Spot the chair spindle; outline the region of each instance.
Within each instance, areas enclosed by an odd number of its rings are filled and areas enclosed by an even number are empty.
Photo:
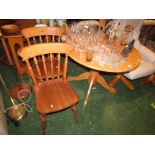
[[[33,39],[34,44],[36,44],[36,38],[34,36]]]
[[[51,52],[50,56],[50,60],[51,68],[51,76],[54,81],[54,72],[53,59],[53,54]]]
[[[42,37],[40,35],[39,38],[40,43],[42,43]]]
[[[66,77],[67,71],[68,59],[68,55],[66,55],[64,63],[64,67],[63,78],[66,83]]]
[[[37,81],[32,68],[30,64],[29,60],[25,60],[28,68],[28,70],[34,82],[34,85],[37,85]]]
[[[52,35],[52,42],[55,42],[54,35]]]
[[[43,53],[42,58],[43,66],[46,79],[47,80],[48,80],[47,69],[45,59],[45,55]]]
[[[34,57],[34,62],[37,72],[39,76],[40,81],[42,82],[43,81],[40,69],[38,63],[38,61],[36,57]]]
[[[60,63],[61,59],[60,54],[59,52],[57,55],[57,62],[58,60],[57,65],[57,77],[59,80],[60,76]]]

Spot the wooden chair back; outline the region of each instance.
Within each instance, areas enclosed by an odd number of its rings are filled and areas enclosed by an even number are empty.
[[[20,50],[18,54],[18,55],[22,57],[22,60],[26,62],[30,75],[33,80],[34,84],[37,85],[38,83],[46,81],[51,80],[60,79],[60,69],[61,55],[64,55],[64,59],[63,63],[64,63],[63,75],[62,77],[64,81],[66,81],[67,67],[68,61],[68,57],[69,53],[73,50],[73,46],[69,44],[63,43],[44,43],[40,44],[37,44],[30,46],[25,47]],[[53,64],[54,54],[58,54],[57,69],[57,77],[54,77],[54,73]],[[46,78],[44,81],[38,63],[38,57],[41,57],[42,63],[43,61],[43,65],[44,73]],[[50,66],[51,78],[48,77],[47,72],[47,67],[45,61],[45,57],[48,56],[50,61]],[[39,82],[38,81],[35,74],[34,69],[35,68],[37,72],[37,73],[39,76]],[[34,63],[30,63],[30,60],[34,61]]]
[[[26,43],[29,45],[35,44],[38,43],[43,43],[47,42],[45,43],[54,42],[59,42],[61,41],[60,37],[65,34],[66,30],[60,27],[50,27],[44,26],[46,27],[30,27],[22,30],[21,32],[25,39],[26,39]]]
[[[24,37],[24,42],[25,46],[30,46],[36,44],[43,43],[60,42],[61,42],[61,36],[63,36],[66,32],[64,28],[58,27],[51,27],[46,26],[42,27],[30,27],[22,30],[21,32]],[[37,58],[40,60],[38,66],[39,64],[40,70],[40,71],[43,75],[44,79],[46,78],[46,75],[48,75],[48,77],[51,77],[51,74],[48,72],[47,73],[45,76],[44,71],[44,67],[40,57]],[[60,57],[59,54],[57,54],[53,56],[55,57],[53,66],[54,68],[54,76],[57,76],[57,65],[56,65],[59,58]],[[47,57],[45,58],[46,62],[47,68],[49,70],[50,65],[49,60],[51,58]],[[63,66],[61,63],[60,75],[62,75],[63,70]],[[41,78],[40,77],[37,70],[35,70],[35,72],[37,75],[37,79]]]

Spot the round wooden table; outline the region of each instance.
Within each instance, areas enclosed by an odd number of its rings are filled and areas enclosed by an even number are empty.
[[[113,87],[118,80],[121,80],[126,86],[132,90],[134,87],[123,75],[122,73],[128,72],[135,69],[140,63],[141,60],[140,55],[136,49],[132,49],[132,51],[127,55],[129,56],[125,59],[125,63],[122,65],[118,67],[112,67],[105,65],[101,66],[97,61],[92,59],[89,63],[86,59],[86,54],[82,54],[82,56],[81,57],[79,52],[72,51],[69,56],[75,61],[80,64],[89,68],[90,68],[90,72],[85,72],[77,76],[70,76],[68,77],[68,81],[78,80],[88,80],[89,84],[89,88],[87,92],[87,94],[84,101],[84,108],[87,104],[89,95],[90,95],[91,88],[95,83],[99,83],[100,85],[111,93],[116,93],[116,89]],[[103,72],[117,73],[117,74],[112,80],[109,85],[105,80],[100,74],[101,70]]]

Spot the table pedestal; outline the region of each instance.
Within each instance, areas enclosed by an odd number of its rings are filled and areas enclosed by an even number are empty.
[[[92,86],[97,83],[99,83],[103,88],[107,90],[111,93],[113,94],[117,92],[116,91],[115,88],[113,88],[107,84],[107,83],[104,78],[100,75],[98,71],[91,70],[90,72],[86,72],[81,74],[77,76],[70,76],[66,79],[69,81],[77,81],[84,80],[88,80],[89,86],[86,97],[85,96],[84,104],[84,108],[87,104],[88,100],[91,90]]]
[[[121,74],[117,74],[110,82],[109,85],[112,87],[114,87],[116,83],[120,80],[131,90],[133,90],[135,88],[133,84],[126,78],[125,77],[125,76]]]

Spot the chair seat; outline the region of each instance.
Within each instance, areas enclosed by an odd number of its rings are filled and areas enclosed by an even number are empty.
[[[44,114],[52,112],[61,111],[59,110],[65,109],[73,105],[77,104],[78,100],[78,96],[69,84],[68,82],[64,82],[61,78],[60,80],[55,80],[45,81],[44,83],[40,83],[38,87],[36,86],[34,87],[36,96],[36,106],[39,113]]]
[[[48,78],[52,77],[51,70],[51,64],[49,59],[46,60],[47,74]],[[43,63],[44,62],[40,61],[38,62],[38,66],[39,66],[42,77],[44,80],[46,78],[44,70]],[[58,73],[57,72],[58,68],[57,67],[58,62],[55,58],[53,64],[54,70],[53,68],[54,75],[53,73],[54,77],[56,77]],[[60,75],[63,75],[63,65],[64,64],[60,63]],[[37,79],[41,79],[40,78],[36,69],[35,67],[34,71],[35,75],[36,75]]]
[[[134,70],[128,73],[124,74],[126,77],[132,80],[147,76],[153,74],[155,71],[155,64],[149,63],[143,60],[142,60],[140,65]]]

